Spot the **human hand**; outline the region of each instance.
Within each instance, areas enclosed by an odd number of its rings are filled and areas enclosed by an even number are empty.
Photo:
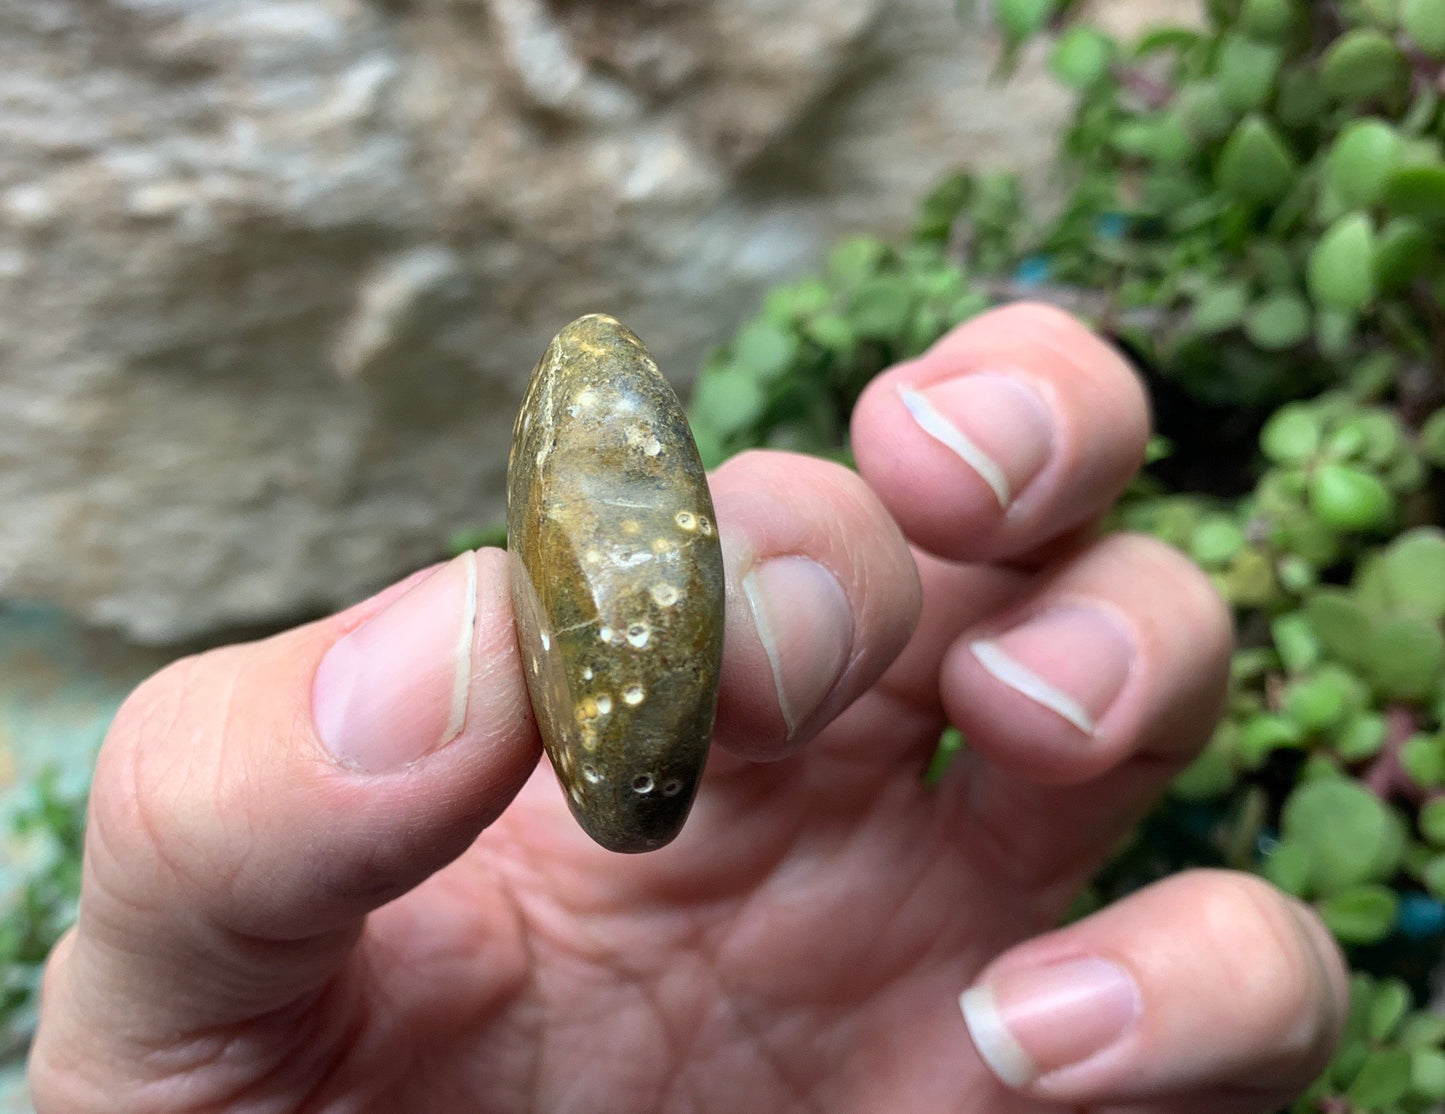
[[[852,423],[859,476],[818,460],[771,452],[736,457],[711,478],[728,571],[726,653],[714,749],[689,826],[670,847],[641,857],[603,852],[578,830],[540,753],[516,650],[503,554],[485,550],[415,576],[342,614],[275,637],[182,660],[139,687],[118,714],[95,771],[79,921],[50,958],[30,1079],[40,1114],[314,1111],[676,1112],[825,1110],[845,1114],[1094,1110],[1265,1112],[1288,1100],[1324,1065],[1345,1010],[1345,971],[1330,937],[1309,910],[1252,878],[1212,871],[1178,875],[1064,929],[1052,928],[1075,893],[1209,734],[1222,697],[1230,647],[1229,617],[1199,572],[1175,552],[1141,537],[1088,535],[1140,463],[1147,429],[1142,389],[1117,355],[1071,320],[1043,307],[1013,307],[977,319],[871,385]],[[920,778],[946,720],[964,729],[972,749],[931,789]]]

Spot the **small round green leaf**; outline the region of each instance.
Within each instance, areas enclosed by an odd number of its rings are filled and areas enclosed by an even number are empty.
[[[913,290],[905,278],[895,275],[879,275],[866,280],[859,286],[851,305],[851,322],[856,332],[864,338],[882,340],[897,340],[910,321],[914,302]]]
[[[1173,108],[1185,131],[1197,142],[1207,143],[1222,139],[1228,135],[1236,120],[1236,114],[1227,106],[1217,83],[1213,81],[1196,81],[1183,86],[1176,95]]]
[[[1437,622],[1415,616],[1399,616],[1380,623],[1372,630],[1367,649],[1369,678],[1384,696],[1406,700],[1424,700],[1436,690],[1445,664],[1445,638]]]
[[[1419,435],[1419,448],[1426,461],[1438,468],[1445,468],[1445,407],[1434,412],[1421,429]]]
[[[1225,105],[1236,112],[1247,112],[1261,108],[1269,97],[1279,72],[1282,56],[1278,47],[1241,35],[1226,35],[1220,42],[1216,68],[1216,80]]]
[[[1445,899],[1445,854],[1440,854],[1431,858],[1419,872],[1420,878],[1428,891],[1436,898]]]
[[[1327,440],[1326,450],[1331,457],[1338,460],[1349,460],[1359,457],[1365,448],[1366,438],[1364,430],[1354,420],[1347,420],[1335,428]]]
[[[1387,524],[1395,514],[1395,500],[1387,488],[1374,474],[1343,465],[1327,464],[1317,469],[1310,481],[1309,493],[1311,508],[1321,521],[1332,529],[1345,533],[1360,533],[1374,531]]]
[[[1331,893],[1359,883],[1389,880],[1396,870],[1404,847],[1404,829],[1395,813],[1359,783],[1352,780],[1314,780],[1297,785],[1286,802],[1281,815],[1282,836],[1306,848],[1312,863],[1312,883],[1318,892]]]
[[[1122,121],[1115,128],[1110,138],[1111,144],[1119,153],[1128,157],[1169,165],[1181,162],[1192,153],[1192,145],[1181,121],[1174,113],[1155,113]]]
[[[1022,42],[1043,29],[1060,8],[1060,0],[996,0],[995,15],[1008,40],[1015,43]]]
[[[819,278],[808,278],[791,285],[778,287],[767,298],[765,304],[765,316],[780,324],[790,324],[800,318],[806,318],[826,310],[832,301],[832,289]]]
[[[1417,1048],[1411,1054],[1410,1090],[1415,1095],[1430,1101],[1438,1102],[1445,1099],[1445,1053],[1437,1048]]]
[[[1386,97],[1402,86],[1405,74],[1405,58],[1387,34],[1371,29],[1358,29],[1346,33],[1336,40],[1321,61],[1321,81],[1326,92],[1338,101],[1355,102]]]
[[[1359,7],[1364,15],[1376,25],[1389,30],[1397,29],[1399,22],[1399,12],[1402,0],[1359,0]]]
[[[1359,1004],[1360,994],[1358,987],[1361,980],[1367,980],[1369,976],[1353,975],[1351,982],[1351,997],[1345,1037],[1328,1067],[1328,1094],[1343,1090],[1359,1073],[1370,1052],[1370,1047],[1365,1041],[1363,1035],[1363,1006]]]
[[[1436,737],[1422,734],[1416,734],[1407,739],[1400,748],[1399,759],[1402,768],[1416,787],[1426,790],[1433,789],[1445,782],[1445,753]]]
[[[1255,548],[1243,548],[1236,556],[1223,576],[1223,589],[1227,599],[1236,605],[1242,607],[1262,606],[1276,593],[1273,563],[1268,555]]]
[[[853,287],[875,272],[887,255],[887,247],[879,240],[871,237],[859,236],[842,241],[829,252],[827,263],[828,274],[841,286]]]
[[[1292,612],[1276,617],[1270,627],[1272,641],[1283,665],[1289,674],[1299,674],[1315,666],[1322,656],[1323,646],[1307,616],[1302,612]]]
[[[1320,447],[1322,427],[1320,417],[1310,407],[1292,403],[1277,410],[1263,428],[1260,439],[1261,449],[1269,459],[1277,463],[1302,463],[1314,455]]]
[[[913,230],[913,239],[916,243],[943,246],[947,244],[955,222],[975,194],[974,178],[965,171],[945,176],[925,197],[920,204]]]
[[[1311,295],[1321,307],[1347,312],[1365,309],[1376,296],[1374,280],[1374,231],[1369,217],[1362,213],[1353,213],[1338,220],[1323,236],[1313,249],[1308,263],[1307,276]]]
[[[1085,26],[1075,26],[1068,29],[1057,41],[1051,53],[1049,64],[1051,72],[1064,84],[1076,89],[1085,89],[1091,87],[1107,74],[1114,55],[1113,41],[1096,30]]]
[[[1366,207],[1374,204],[1383,196],[1389,175],[1399,155],[1400,141],[1393,127],[1381,120],[1371,118],[1353,121],[1343,129],[1330,150],[1326,164],[1327,182],[1345,204],[1351,207]]]
[[[1397,979],[1385,979],[1377,985],[1368,1008],[1366,1022],[1367,1036],[1374,1042],[1385,1042],[1393,1035],[1411,1006],[1411,994],[1406,984]]]
[[[1321,308],[1316,316],[1315,342],[1323,355],[1333,360],[1342,360],[1350,351],[1355,340],[1358,323],[1358,313],[1354,311],[1326,308]]]
[[[1438,529],[1422,527],[1402,534],[1380,555],[1378,574],[1395,608],[1437,621],[1445,619],[1445,533]]]
[[[1429,1047],[1438,1048],[1445,1044],[1445,1014],[1419,1012],[1406,1019],[1399,1036],[1399,1043],[1403,1046],[1414,1049]]]
[[[1207,568],[1220,567],[1228,563],[1245,544],[1245,534],[1233,518],[1223,515],[1211,515],[1201,521],[1190,541],[1190,554],[1198,563]]]
[[[1254,344],[1267,351],[1279,351],[1299,345],[1310,336],[1312,328],[1310,308],[1304,298],[1290,290],[1267,296],[1250,309],[1244,321],[1245,333]]]
[[[694,422],[724,440],[752,426],[762,414],[765,404],[765,397],[756,377],[741,369],[725,368],[705,373],[698,378],[694,392],[691,413]]]
[[[1437,166],[1445,162],[1445,150],[1442,146],[1441,140],[1431,135],[1417,135],[1402,132],[1399,166]]]
[[[1445,166],[1425,163],[1398,166],[1392,171],[1386,183],[1384,204],[1396,215],[1416,218],[1429,223],[1445,223]]]
[[[1275,101],[1274,111],[1280,123],[1289,128],[1313,126],[1322,114],[1330,109],[1331,103],[1324,90],[1315,66],[1311,63],[1286,69],[1279,82],[1279,91]]]
[[[1376,238],[1374,262],[1376,285],[1381,292],[1394,293],[1404,290],[1430,266],[1433,253],[1433,241],[1424,227],[1414,219],[1402,217],[1391,220]]]
[[[1425,482],[1426,476],[1425,465],[1417,453],[1407,452],[1400,455],[1393,465],[1383,473],[1383,478],[1392,489],[1402,493],[1415,491]]]
[[[843,354],[851,351],[857,343],[857,337],[847,319],[840,314],[822,313],[808,320],[803,327],[805,335],[816,344],[835,353]]]
[[[1296,161],[1287,144],[1269,122],[1257,115],[1251,115],[1243,120],[1234,130],[1221,153],[1217,170],[1217,180],[1223,190],[1245,201],[1264,204],[1279,200],[1287,194],[1294,182]]]
[[[1306,732],[1312,734],[1325,731],[1341,723],[1349,714],[1356,699],[1357,682],[1347,673],[1336,667],[1325,667],[1314,675],[1296,681],[1290,688],[1285,700],[1284,712]]]
[[[1280,557],[1276,564],[1277,575],[1281,586],[1292,594],[1299,595],[1318,584],[1318,573],[1309,563],[1296,553]]]
[[[915,279],[916,290],[919,294],[934,304],[947,304],[956,300],[965,289],[965,277],[958,268],[951,266],[944,266],[921,270]]]
[[[1400,1101],[1409,1092],[1411,1076],[1411,1055],[1399,1048],[1385,1048],[1370,1052],[1347,1092],[1347,1097],[1355,1110],[1381,1111]],[[1393,891],[1385,891],[1389,898],[1377,893],[1351,895],[1344,908],[1335,913],[1322,907],[1321,912],[1330,928],[1335,929],[1333,918],[1350,930],[1348,934],[1336,930],[1336,935],[1347,943],[1370,943],[1381,939],[1389,932],[1389,922],[1376,932],[1380,918],[1387,913],[1392,920],[1396,909]]]
[[[1303,741],[1303,733],[1299,725],[1284,716],[1264,713],[1252,717],[1242,725],[1235,740],[1235,755],[1246,768],[1258,768],[1275,750],[1299,747]]]
[[[1309,753],[1298,774],[1298,780],[1300,784],[1337,782],[1345,780],[1349,777],[1343,770],[1334,756],[1319,752]]]
[[[1388,730],[1384,717],[1376,713],[1367,713],[1354,716],[1337,731],[1334,737],[1334,751],[1347,763],[1361,762],[1373,757],[1382,750]]]
[[[1354,426],[1362,431],[1364,442],[1360,451],[1361,458],[1371,465],[1383,467],[1393,462],[1405,448],[1405,434],[1393,413],[1380,408],[1364,409],[1353,419]]]
[[[1445,846],[1445,797],[1436,797],[1421,807],[1418,816],[1419,829],[1424,839],[1437,846]]]
[[[1184,800],[1205,800],[1222,795],[1231,788],[1235,780],[1232,757],[1228,748],[1211,742],[1175,779],[1171,786],[1171,792]]]
[[[1307,896],[1311,869],[1309,852],[1300,845],[1287,840],[1281,840],[1275,844],[1261,865],[1261,872],[1266,879],[1279,888],[1297,897]]]
[[[1212,335],[1232,329],[1241,324],[1248,308],[1249,288],[1245,282],[1234,282],[1210,285],[1200,292],[1193,306],[1190,321],[1190,330],[1200,336]]]
[[[1288,33],[1295,21],[1297,14],[1295,0],[1245,0],[1239,19],[1240,25],[1252,35],[1262,38],[1273,39],[1281,37]]]
[[[800,345],[796,332],[765,319],[758,319],[745,326],[734,340],[732,354],[734,362],[741,368],[763,382],[774,380],[789,370],[799,351]]]
[[[1283,513],[1287,520],[1277,523],[1271,537],[1272,541],[1318,568],[1324,568],[1334,563],[1339,558],[1341,543],[1339,532],[1305,509],[1297,507]],[[1301,476],[1301,482],[1305,483],[1305,477]]]
[[[1401,11],[1401,22],[1404,30],[1422,50],[1437,57],[1445,56],[1445,0],[1403,0]]]

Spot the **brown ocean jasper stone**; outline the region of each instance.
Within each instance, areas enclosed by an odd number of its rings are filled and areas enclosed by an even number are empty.
[[[706,476],[679,400],[637,337],[611,316],[592,314],[572,322],[553,339],[534,372],[514,428],[508,474],[508,529],[512,597],[529,694],[545,747],[576,819],[596,842],[616,852],[640,852],[662,847],[678,834],[690,808],[706,758],[717,700],[724,624],[724,579],[722,557]]]

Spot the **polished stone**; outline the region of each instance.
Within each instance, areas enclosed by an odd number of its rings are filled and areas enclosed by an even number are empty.
[[[571,323],[554,338],[533,374],[514,429],[508,476],[508,543],[512,558],[512,597],[532,705],[548,753],[575,817],[593,839],[613,851],[638,852],[659,848],[677,835],[687,815],[705,762],[717,699],[724,623],[724,582],[721,549],[706,477],[679,401],[636,335],[609,316],[594,313]]]

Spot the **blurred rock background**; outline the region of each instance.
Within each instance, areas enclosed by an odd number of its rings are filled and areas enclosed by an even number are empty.
[[[848,230],[901,231],[925,186],[954,164],[1027,167],[1041,183],[1063,98],[1037,71],[1004,86],[988,83],[996,46],[977,13],[961,20],[949,0],[0,0],[0,599],[43,601],[140,642],[163,643],[334,608],[437,556],[456,527],[499,519],[508,435],[521,384],[551,333],[577,313],[604,308],[630,323],[679,385],[770,284],[816,263],[829,242]],[[1100,6],[1125,18],[1189,7],[1185,0],[1113,0]]]

